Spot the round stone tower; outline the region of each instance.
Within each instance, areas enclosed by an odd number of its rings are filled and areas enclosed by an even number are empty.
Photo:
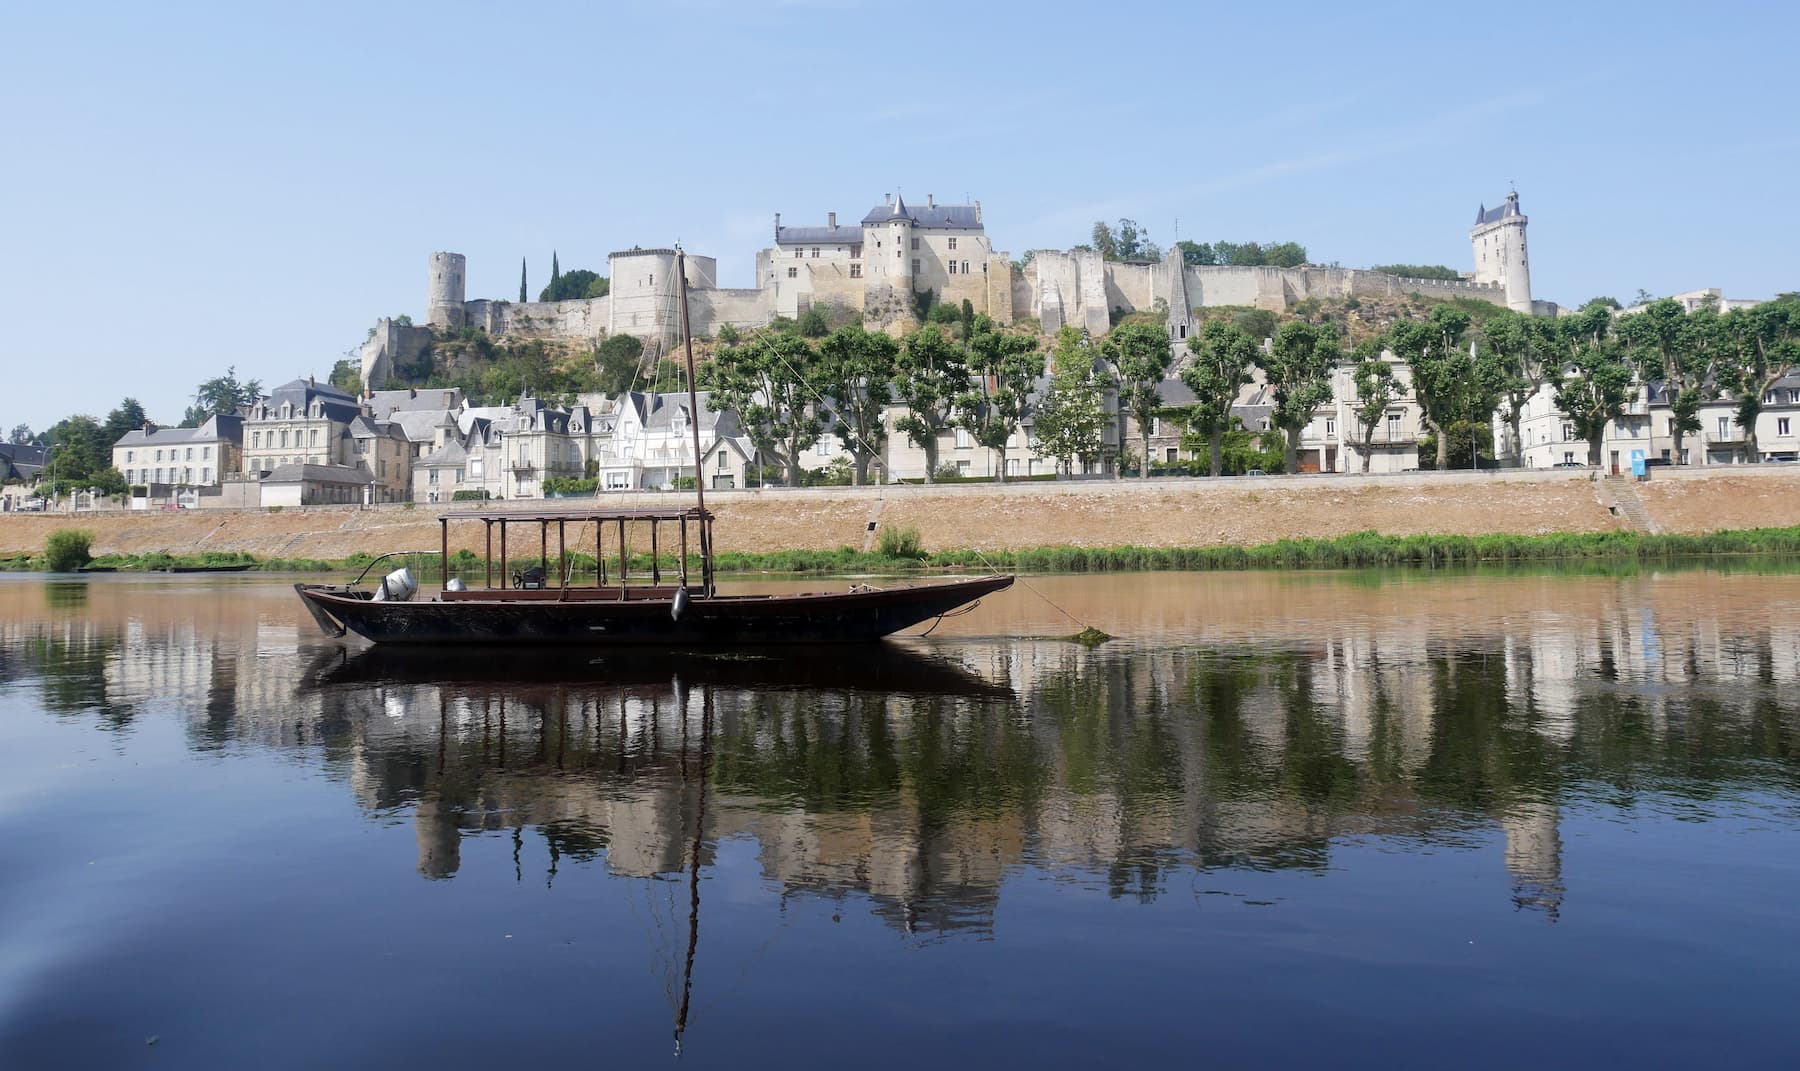
[[[888,222],[889,236],[898,255],[895,270],[894,288],[908,295],[912,292],[915,277],[914,262],[920,258],[912,246],[914,221],[907,209],[902,197],[896,195],[895,204]]]
[[[1504,286],[1506,305],[1516,312],[1531,313],[1532,306],[1526,237],[1527,218],[1520,209],[1518,196],[1515,190],[1509,194],[1502,205],[1490,210],[1482,206],[1470,234],[1475,263],[1474,282]]]
[[[462,327],[465,321],[465,293],[466,259],[462,254],[449,252],[433,252],[429,260],[427,321],[431,326],[449,328]]]

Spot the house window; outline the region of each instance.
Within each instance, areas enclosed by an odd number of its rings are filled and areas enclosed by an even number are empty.
[[[970,462],[963,460],[956,461],[956,472],[959,477],[967,477],[970,473]]]
[[[717,468],[722,472],[727,471],[729,466],[728,461],[728,457],[725,451],[721,450],[717,456]]]
[[[862,278],[862,265],[859,263],[852,263],[849,267],[849,278]]]
[[[915,251],[920,250],[920,239],[916,237],[911,239],[911,249]]]
[[[430,469],[428,475],[428,483],[434,487],[439,484],[439,471],[435,469]]]
[[[956,428],[954,434],[954,444],[957,449],[966,449],[971,448],[971,438],[968,430],[964,428]]]
[[[155,460],[159,462],[163,460],[163,452],[160,448],[155,451]]]
[[[210,446],[202,447],[202,460],[210,460],[211,454],[211,450]]]
[[[193,447],[188,447],[185,451],[185,460],[193,460]]]
[[[1328,438],[1336,435],[1335,418],[1328,417],[1325,421],[1325,436]]]
[[[1167,463],[1172,464],[1178,462],[1178,448],[1166,448],[1165,459]],[[1009,469],[1017,463],[1009,460]]]
[[[1575,437],[1574,427],[1572,423],[1563,423],[1561,429],[1563,441],[1573,441]]]
[[[948,274],[957,274],[957,261],[950,261],[948,264]]]
[[[262,439],[260,430],[252,433],[252,445],[254,449],[260,450],[262,445]]]
[[[955,250],[957,247],[957,239],[954,237],[948,237],[948,250]]]
[[[128,463],[133,462],[135,459],[134,451],[128,450],[126,453],[126,459]]]
[[[1574,453],[1571,451],[1565,451],[1563,454],[1563,464],[1570,464],[1574,463],[1575,459]]]
[[[1720,417],[1717,419],[1718,435],[1718,439],[1721,441],[1729,440],[1730,436],[1729,429],[1730,422],[1728,417]]]
[[[311,446],[316,447],[319,441],[319,432],[317,428],[311,429],[309,438]]]
[[[920,269],[920,261],[917,257],[912,260],[912,271],[915,275],[919,273]]]
[[[285,429],[280,432],[280,445],[283,449],[289,446],[289,431]]]
[[[1387,439],[1391,442],[1398,441],[1401,433],[1401,415],[1397,413],[1389,413],[1387,417]]]
[[[797,278],[797,268],[793,267],[789,267],[787,270],[787,278]]]
[[[468,476],[470,480],[480,479],[483,474],[483,463],[482,459],[476,458],[470,460],[468,464]]]
[[[203,467],[202,470],[201,482],[211,484],[212,480],[211,470],[210,467]]]
[[[1785,437],[1790,435],[1790,418],[1778,418],[1777,423],[1777,435]]]
[[[815,448],[816,456],[823,457],[828,457],[832,455],[833,451],[833,446],[830,438],[822,438],[817,441]]]

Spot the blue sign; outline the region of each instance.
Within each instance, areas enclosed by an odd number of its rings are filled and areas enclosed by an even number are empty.
[[[1641,478],[1645,476],[1647,471],[1644,450],[1631,450],[1631,468],[1634,475]]]

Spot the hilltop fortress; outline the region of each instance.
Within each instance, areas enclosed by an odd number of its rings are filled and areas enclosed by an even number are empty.
[[[1476,298],[1523,312],[1555,314],[1557,306],[1531,298],[1525,217],[1513,192],[1498,208],[1480,208],[1469,235],[1474,269],[1459,280],[1406,278],[1364,269],[1186,265],[1174,249],[1165,262],[1106,261],[1098,251],[1033,250],[1020,265],[991,245],[980,204],[939,204],[929,194],[922,207],[890,194],[854,224],[840,225],[833,211],[822,225],[784,226],[776,213],[771,245],[756,253],[753,288],[719,288],[715,258],[688,253],[685,260],[692,330],[697,337],[713,337],[724,324],[745,331],[819,307],[856,313],[871,328],[897,332],[917,323],[919,295],[959,306],[965,301],[1002,324],[1032,317],[1047,335],[1068,323],[1100,336],[1109,329],[1114,313],[1166,308],[1171,342],[1184,340],[1193,328],[1195,308],[1242,305],[1282,312],[1305,300],[1414,294],[1438,298]],[[496,336],[594,341],[620,332],[641,338],[650,354],[663,352],[681,337],[676,250],[635,248],[609,254],[609,295],[548,303],[466,298],[466,259],[459,253],[435,252],[429,259],[426,327],[381,319],[360,353],[364,384],[373,389],[431,345],[432,331],[476,327]]]

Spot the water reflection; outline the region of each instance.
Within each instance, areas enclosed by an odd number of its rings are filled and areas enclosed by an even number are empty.
[[[1679,592],[1634,598],[1603,578],[1597,602],[1542,597],[1546,577],[1507,580],[1510,603],[1480,578],[1423,589],[1346,579],[1297,603],[1291,588],[1261,602],[1289,612],[1261,624],[1262,642],[1192,635],[1168,646],[1128,642],[1090,651],[1050,641],[975,638],[803,655],[676,659],[640,655],[352,653],[308,638],[288,601],[251,585],[242,599],[177,600],[96,585],[90,614],[70,614],[50,591],[44,612],[0,616],[0,676],[36,694],[44,711],[120,733],[153,709],[182,719],[193,750],[251,747],[316,754],[370,815],[412,822],[421,877],[440,882],[463,872],[465,839],[490,833],[541,844],[549,865],[531,873],[514,850],[515,879],[553,884],[567,862],[596,862],[620,877],[678,877],[711,864],[721,842],[754,843],[760,873],[791,896],[865,900],[894,929],[917,936],[991,931],[1007,875],[1030,867],[1126,900],[1151,901],[1221,871],[1332,868],[1334,850],[1372,837],[1421,846],[1478,845],[1497,834],[1504,844],[1494,864],[1513,906],[1555,922],[1581,892],[1564,874],[1562,814],[1575,801],[1630,807],[1648,795],[1704,802],[1794,788],[1797,719],[1790,686],[1800,677],[1800,629],[1784,601],[1754,577],[1714,578],[1710,610]],[[1481,603],[1487,628],[1449,611]]]

